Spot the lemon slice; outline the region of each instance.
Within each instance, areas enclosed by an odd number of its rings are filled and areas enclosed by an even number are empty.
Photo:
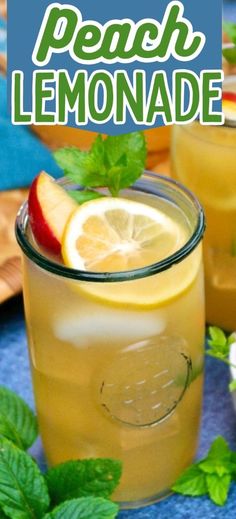
[[[92,272],[121,272],[135,269],[153,264],[171,255],[186,243],[189,237],[189,230],[183,223],[168,216],[165,212],[145,204],[121,198],[108,198],[104,197],[84,204],[76,209],[70,217],[66,225],[62,245],[62,254],[65,264],[72,268]],[[103,282],[71,281],[72,285],[76,291],[85,292],[90,297],[105,304],[115,304],[140,308],[156,307],[174,298],[191,284],[197,273],[199,266],[201,255],[197,254],[186,259],[183,266],[179,264],[159,274],[132,280],[120,282]]]
[[[154,208],[144,204],[120,198],[102,198],[98,200],[87,202],[75,210],[67,223],[63,239],[62,253],[65,264],[72,268],[93,272],[110,272],[132,270],[150,265],[168,256],[178,249],[183,241],[183,233],[180,226],[164,213]]]

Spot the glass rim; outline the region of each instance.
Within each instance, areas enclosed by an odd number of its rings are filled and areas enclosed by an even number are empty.
[[[44,270],[59,276],[76,280],[90,282],[119,282],[133,280],[151,276],[164,271],[179,263],[193,251],[201,240],[203,236],[205,228],[205,217],[203,208],[194,194],[179,182],[173,179],[145,170],[139,180],[132,186],[127,189],[135,190],[139,187],[140,181],[145,180],[145,177],[154,181],[157,180],[174,188],[176,188],[185,195],[192,204],[197,213],[197,221],[196,226],[187,242],[177,251],[166,258],[153,264],[139,268],[130,270],[113,272],[96,272],[73,269],[64,265],[55,262],[37,251],[29,241],[25,231],[27,227],[28,219],[28,202],[26,201],[21,207],[17,215],[15,229],[16,237],[17,241],[25,255],[32,261]],[[147,193],[157,196],[151,190]],[[59,182],[63,180],[63,177]]]
[[[219,125],[215,126],[209,125],[201,125],[198,121],[194,121],[188,124],[180,125],[175,124],[172,128],[179,128],[187,133],[191,134],[191,137],[198,141],[203,142],[215,147],[216,145],[214,141],[214,138],[212,138],[208,135],[203,135],[205,136],[200,135],[196,135],[196,131],[194,134],[194,128],[196,124],[202,127],[205,132],[205,129],[211,128],[216,129],[220,131],[235,132],[236,126],[236,125],[230,124]],[[230,150],[235,148],[235,144],[225,144],[217,143],[217,147]]]

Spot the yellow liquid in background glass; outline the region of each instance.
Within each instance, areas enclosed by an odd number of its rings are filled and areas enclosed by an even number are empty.
[[[104,457],[116,458],[123,461],[123,475],[119,486],[113,497],[127,507],[153,501],[167,494],[171,486],[186,466],[191,463],[196,454],[201,407],[203,374],[204,310],[201,244],[180,263],[161,273],[137,280],[112,283],[88,283],[58,277],[41,269],[25,257],[24,282],[25,305],[35,396],[41,434],[48,462],[53,465],[69,459]],[[193,231],[182,212],[169,202],[157,200],[150,195],[135,195],[135,199],[161,209],[181,227],[185,243],[189,239]]]
[[[196,194],[203,206],[206,214],[206,221],[207,225],[204,240],[204,254],[207,322],[234,331],[236,327],[236,128],[202,126],[197,123],[182,127],[176,125],[173,130],[172,147],[172,172],[174,177],[183,183]]]

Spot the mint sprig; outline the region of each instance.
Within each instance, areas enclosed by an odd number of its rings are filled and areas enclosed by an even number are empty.
[[[10,390],[4,387],[0,386],[0,435],[5,437],[12,441],[21,449],[28,449],[34,442],[37,436],[38,432],[36,417],[28,406],[20,397]]]
[[[85,187],[85,192],[86,200],[97,197],[92,188],[107,188],[110,192],[112,196],[118,196],[120,190],[131,186],[142,174],[145,166],[146,154],[146,144],[143,132],[134,132],[129,134],[117,136],[109,136],[103,139],[101,135],[97,136],[89,151],[82,151],[75,147],[68,147],[60,149],[54,152],[54,157],[58,165],[64,170],[64,174],[70,178],[75,183]]]
[[[206,457],[185,470],[175,483],[172,488],[176,492],[181,494],[195,497],[197,496],[208,495],[213,502],[219,506],[223,506],[227,499],[231,483],[235,477],[236,471],[236,453],[230,450],[228,445],[224,438],[220,436],[215,439],[210,448]]]
[[[236,338],[234,333],[229,335],[228,338],[226,335],[220,328],[216,327],[209,327],[208,333],[209,333],[208,343],[209,349],[206,350],[207,355],[214,357],[220,360],[229,366],[236,367],[236,366],[231,363],[229,359],[230,348],[233,342],[235,342]],[[232,380],[229,385],[229,390],[232,391],[236,389],[236,380]]]
[[[227,337],[225,333],[219,328],[214,326],[210,326],[208,330],[209,334],[209,338],[207,342],[209,347],[206,353],[211,356],[219,359],[223,361],[228,364],[229,364],[228,358],[230,350],[230,346],[234,340],[232,336]]]
[[[229,384],[229,388],[230,392],[232,392],[236,390],[236,380],[232,380]]]
[[[78,461],[69,461],[48,470],[46,474],[42,474],[34,460],[22,449],[27,449],[36,439],[38,428],[36,418],[25,402],[9,389],[0,386],[0,519],[43,519],[47,518],[57,519],[61,517],[68,519],[86,518],[101,519],[113,519],[118,514],[118,506],[106,499],[112,494],[120,479],[121,473],[121,461],[108,459],[93,459]],[[52,508],[59,503],[57,508]]]
[[[209,450],[206,458],[202,460],[199,464],[200,468],[204,473],[209,474],[214,474],[220,477],[220,478],[225,475],[229,474],[235,471],[236,467],[234,463],[234,459],[232,457],[233,451],[230,450],[227,443],[223,437],[219,436],[212,444]]]
[[[81,498],[68,501],[57,507],[50,513],[45,516],[44,519],[113,519],[117,516],[118,510],[118,505],[102,498],[90,497]]]
[[[48,470],[45,476],[49,491],[51,502],[55,505],[72,498],[78,498],[91,495],[99,497],[109,498],[118,484],[121,476],[122,467],[120,461],[109,459],[86,459],[84,460],[75,460],[66,462],[56,466]]]
[[[121,462],[110,459],[84,460],[80,462],[72,461],[65,463],[48,470],[45,477],[40,471],[36,463],[28,454],[17,447],[7,439],[0,438],[0,519],[46,519],[58,519],[62,518],[73,519],[113,519],[118,514],[118,506],[101,496],[109,497],[119,482],[121,471]],[[74,496],[87,496],[74,499]],[[53,507],[60,502],[59,506]]]
[[[35,519],[42,518],[49,506],[49,496],[45,481],[36,464],[28,454],[21,450],[6,439],[0,437],[0,505],[4,513],[9,517],[13,519]]]

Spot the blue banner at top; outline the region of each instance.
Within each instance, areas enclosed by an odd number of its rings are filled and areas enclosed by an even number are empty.
[[[222,124],[221,103],[222,74],[221,69],[222,12],[221,0],[172,0],[148,0],[141,2],[122,0],[114,3],[103,0],[96,2],[89,0],[72,0],[68,2],[43,0],[36,2],[29,0],[10,0],[8,8],[8,49],[9,103],[13,124],[65,125],[113,135],[175,123],[185,124],[198,118],[202,124]]]

